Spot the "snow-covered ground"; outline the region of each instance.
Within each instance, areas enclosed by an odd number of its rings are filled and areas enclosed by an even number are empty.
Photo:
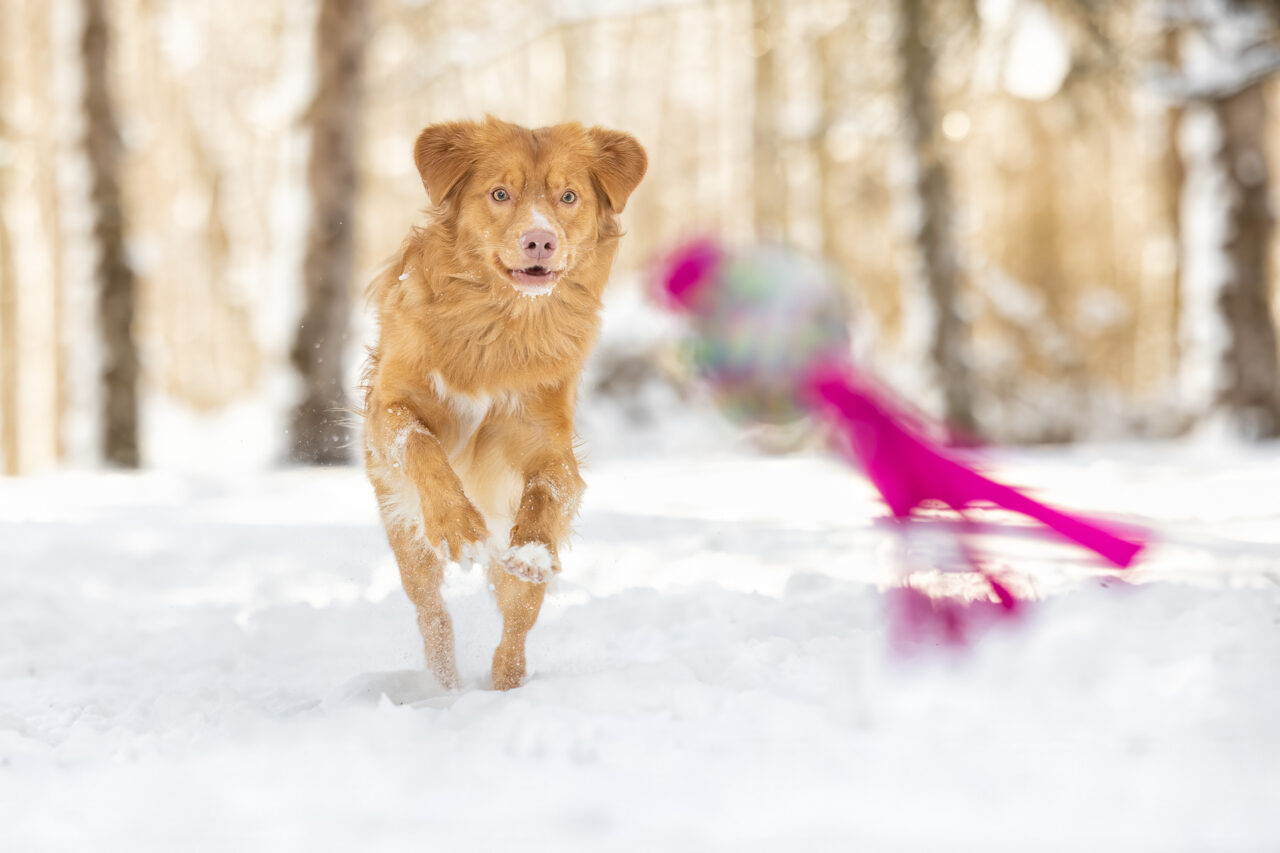
[[[1247,851],[1280,850],[1280,450],[1163,445],[1001,453],[996,471],[1063,505],[1103,510],[1154,525],[1165,537],[1126,585],[1091,567],[1074,551],[1015,536],[993,544],[1045,597],[1019,625],[995,627],[966,653],[890,654],[882,588],[894,575],[894,547],[878,524],[868,487],[840,463],[812,457],[762,458],[731,451],[596,460],[577,540],[530,641],[530,680],[512,693],[489,690],[486,667],[500,626],[479,572],[454,571],[448,583],[465,689],[446,694],[421,675],[420,640],[358,471],[295,471],[239,476],[61,474],[0,484],[0,850],[281,850],[342,851],[495,849],[515,842],[521,850]]]

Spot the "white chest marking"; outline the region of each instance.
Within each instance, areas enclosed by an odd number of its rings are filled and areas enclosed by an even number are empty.
[[[451,456],[455,456],[467,446],[493,407],[493,399],[489,394],[470,395],[459,393],[449,388],[439,373],[433,373],[431,377],[433,387],[440,399],[447,403],[457,420],[457,438],[453,448],[446,448]]]
[[[447,404],[457,419],[457,437],[454,447],[448,450],[451,456],[456,456],[468,446],[487,417],[493,412],[508,414],[518,411],[520,407],[520,397],[513,392],[466,394],[451,389],[439,373],[431,373],[431,380],[433,388],[441,400]]]

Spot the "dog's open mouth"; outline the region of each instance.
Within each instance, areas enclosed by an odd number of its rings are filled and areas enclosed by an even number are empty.
[[[522,290],[526,290],[531,293],[542,293],[549,292],[561,272],[539,265],[518,269],[508,269],[509,274],[513,280]]]

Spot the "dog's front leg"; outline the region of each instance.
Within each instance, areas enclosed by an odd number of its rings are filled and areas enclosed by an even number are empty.
[[[403,587],[416,609],[428,666],[443,686],[453,689],[459,684],[455,661],[452,625],[440,592],[445,559],[477,550],[488,533],[483,519],[466,495],[439,442],[422,421],[405,406],[375,406],[366,424],[369,472],[378,496],[387,535],[399,566]]]
[[[502,637],[493,657],[492,676],[495,689],[509,689],[518,686],[526,671],[525,645],[527,636],[537,619],[545,594],[546,582],[558,568],[558,545],[566,539],[584,487],[571,446],[566,446],[562,451],[534,468],[526,478],[523,494],[511,533],[511,546],[490,570],[491,580],[503,618]]]
[[[477,555],[489,534],[484,519],[464,491],[463,486],[438,439],[406,406],[391,406],[378,419],[375,427],[385,475],[407,477],[416,494],[422,521],[422,531],[428,545],[444,560]],[[386,471],[388,465],[394,470]]]
[[[526,478],[521,500],[510,535],[511,547],[503,558],[506,571],[526,581],[541,583],[549,579],[553,571],[558,570],[558,545],[567,538],[573,518],[576,514],[585,485],[579,474],[577,463],[570,447],[535,468]]]

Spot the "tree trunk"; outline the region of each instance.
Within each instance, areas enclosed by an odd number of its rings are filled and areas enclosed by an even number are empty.
[[[841,90],[836,79],[837,70],[841,67],[842,58],[839,53],[840,28],[834,27],[816,39],[819,96],[821,113],[818,129],[813,138],[813,148],[818,171],[818,212],[821,235],[822,257],[826,263],[836,265],[839,256],[838,244],[843,235],[832,190],[836,169],[831,153],[830,134],[839,116]]]
[[[0,452],[3,456],[3,474],[14,475],[20,472],[19,393],[19,361],[16,272],[9,232],[4,209],[7,192],[6,167],[0,163]],[[0,95],[5,91],[0,84]]]
[[[904,283],[903,330],[912,355],[924,359],[930,383],[942,396],[942,415],[957,432],[974,433],[971,380],[967,360],[967,328],[957,309],[959,286],[957,255],[952,235],[952,203],[948,171],[941,156],[935,107],[932,90],[934,61],[928,28],[926,4],[921,0],[903,0],[898,4],[897,41],[909,175],[906,189],[909,233],[913,272]]]
[[[760,237],[775,240],[786,239],[787,192],[780,140],[780,118],[781,82],[778,65],[778,53],[782,32],[783,4],[777,0],[753,0],[752,5],[754,47],[756,54],[754,65],[753,164],[753,197],[756,229]]]
[[[1278,19],[1271,3],[1243,2],[1219,7],[1196,8],[1200,16],[1180,21],[1177,57],[1190,102],[1183,113],[1177,140],[1185,171],[1180,216],[1183,260],[1179,306],[1179,377],[1183,403],[1189,416],[1247,438],[1280,437],[1280,364],[1274,318],[1270,307],[1269,248],[1274,222],[1269,203],[1266,78],[1250,60],[1275,36]]]
[[[16,274],[6,212],[10,166],[0,161],[0,457],[3,461],[3,474],[16,475],[19,469],[19,438],[17,417],[18,397],[17,290]],[[9,51],[10,30],[10,10],[7,4],[0,3],[0,51]],[[11,84],[8,64],[0,60],[0,103],[8,103],[12,97],[9,90]],[[6,117],[0,110],[0,144],[9,145]]]
[[[84,69],[85,146],[90,169],[91,203],[94,219],[93,234],[97,250],[98,316],[103,352],[103,424],[102,443],[104,459],[110,464],[136,468],[140,461],[138,439],[138,403],[139,359],[133,335],[136,289],[135,278],[126,256],[125,240],[126,226],[119,180],[121,144],[114,116],[110,89],[109,66],[110,34],[104,0],[82,0],[85,18],[81,47]]]
[[[35,5],[27,8],[25,36],[30,46],[32,77],[31,95],[36,99],[41,120],[36,141],[43,153],[39,164],[37,197],[47,243],[49,273],[47,357],[48,399],[50,414],[44,427],[50,432],[46,445],[53,461],[66,460],[68,450],[65,431],[69,401],[69,374],[66,353],[67,324],[65,307],[67,284],[63,204],[59,187],[59,169],[61,164],[64,127],[60,121],[63,111],[59,102],[55,65],[66,60],[59,55],[57,39],[57,9],[52,5]]]
[[[1233,332],[1227,354],[1227,383],[1221,398],[1222,405],[1233,413],[1249,433],[1257,437],[1280,437],[1280,363],[1277,356],[1277,336],[1270,304],[1270,245],[1274,219],[1269,203],[1270,185],[1267,164],[1267,103],[1262,84],[1256,84],[1215,105],[1225,132],[1223,158],[1236,184],[1239,202],[1232,210],[1232,223],[1225,249],[1234,273],[1232,282],[1222,291],[1220,308]]]
[[[303,396],[292,414],[290,455],[293,462],[307,464],[342,464],[349,461],[349,428],[344,380],[345,350],[349,335],[351,294],[350,285],[354,263],[359,131],[366,27],[365,0],[322,0],[317,27],[318,88],[309,116],[313,136],[307,174],[313,204],[304,264],[305,307],[290,359],[302,378]]]
[[[1186,233],[1187,271],[1182,309],[1183,387],[1197,416],[1224,419],[1233,431],[1250,438],[1280,437],[1280,364],[1274,320],[1270,308],[1269,247],[1274,220],[1268,203],[1269,179],[1266,156],[1266,99],[1262,84],[1256,82],[1238,91],[1189,108],[1187,120],[1202,122],[1203,130],[1182,142],[1190,190],[1184,196],[1183,220],[1201,233]]]

